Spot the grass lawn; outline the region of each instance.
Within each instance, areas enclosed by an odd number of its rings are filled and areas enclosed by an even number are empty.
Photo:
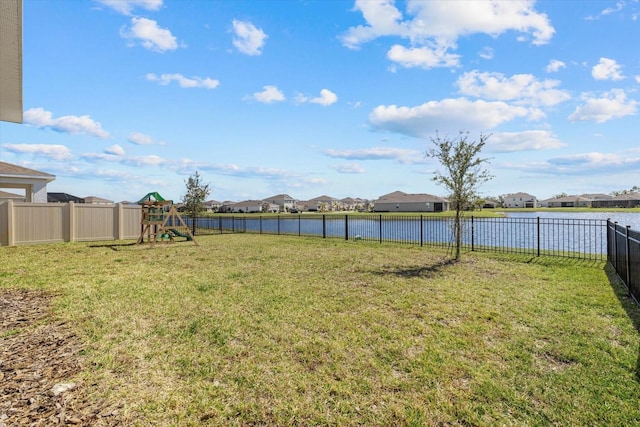
[[[636,425],[640,424],[639,340],[640,310],[625,297],[626,292],[616,281],[610,282],[602,264],[562,259],[465,253],[459,264],[446,263],[447,254],[439,250],[363,242],[280,236],[228,234],[198,237],[199,247],[186,242],[152,247],[77,243],[0,248],[0,288],[42,289],[55,293],[53,320],[71,323],[85,344],[82,356],[86,368],[76,380],[87,385],[90,400],[119,403],[124,424],[141,425],[489,425]]]

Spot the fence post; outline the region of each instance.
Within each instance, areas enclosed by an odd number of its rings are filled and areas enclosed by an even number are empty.
[[[617,274],[619,274],[618,266],[618,262],[617,235],[617,227],[618,221],[614,222],[614,236],[613,234],[614,240],[613,238],[614,245],[613,243],[614,249],[613,247],[614,252],[613,257],[614,261],[613,263],[614,269]]]
[[[540,245],[541,247],[540,238],[540,218],[538,215],[537,220],[537,255],[539,258],[540,254]]]
[[[606,230],[607,254],[607,261],[611,263],[612,255],[610,242],[611,238],[610,234],[611,226],[610,217],[606,221]]]
[[[325,238],[326,238],[326,218],[324,213],[322,216],[322,237]]]
[[[631,270],[631,263],[630,242],[630,238],[629,233],[631,228],[628,224],[626,227],[626,236],[625,234],[626,242],[626,281],[628,292],[628,297],[632,297],[631,282],[630,274]]]
[[[114,223],[115,231],[114,236],[116,240],[122,240],[124,233],[124,208],[122,203],[118,203],[115,207],[115,225]]]
[[[14,206],[13,200],[9,199],[7,202],[7,246],[15,246],[15,233]]]
[[[474,230],[475,232],[474,223],[474,217],[472,214],[471,219],[471,251],[473,252],[475,248],[475,241]]]
[[[383,230],[382,223],[382,214],[380,214],[379,217],[379,241],[381,244],[383,239],[382,236],[382,228]]]
[[[298,218],[298,236],[301,236],[301,216],[299,213]]]
[[[347,240],[349,239],[348,236],[348,216],[349,215],[345,214],[345,240],[349,241]]]
[[[420,232],[420,245],[422,248],[423,244],[423,216],[421,213],[420,218],[420,228],[419,226]]]
[[[70,201],[67,205],[68,213],[68,230],[66,242],[71,242],[75,241],[75,203]]]

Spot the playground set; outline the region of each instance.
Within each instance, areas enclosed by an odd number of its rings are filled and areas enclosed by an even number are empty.
[[[184,238],[187,241],[191,241],[196,245],[198,245],[188,226],[180,216],[175,206],[171,200],[165,200],[158,192],[150,192],[137,202],[142,207],[141,218],[141,232],[137,244],[146,243],[152,244],[163,242],[175,242],[176,237]]]

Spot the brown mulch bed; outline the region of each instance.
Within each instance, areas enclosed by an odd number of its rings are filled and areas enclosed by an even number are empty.
[[[51,295],[42,291],[24,290],[0,290],[0,427],[19,426],[82,425],[120,425],[119,408],[109,407],[101,402],[91,402],[86,399],[87,386],[74,378],[83,370],[82,343],[67,324],[49,319]]]

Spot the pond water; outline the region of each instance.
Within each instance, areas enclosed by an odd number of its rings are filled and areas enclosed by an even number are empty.
[[[625,226],[629,226],[634,230],[640,231],[640,212],[556,212],[542,211],[520,212],[508,212],[504,212],[508,218],[537,218],[535,217],[554,219],[574,219],[597,220],[605,220],[609,219],[613,222],[618,222],[619,225]]]
[[[502,248],[537,253],[541,252],[563,254],[580,253],[606,255],[606,219],[616,221],[621,225],[630,225],[632,229],[640,231],[640,213],[612,212],[532,212],[507,212],[506,218],[468,218],[464,223],[463,244],[477,248]],[[433,217],[397,216],[373,215],[367,216],[329,215],[297,215],[274,217],[248,216],[198,219],[198,228],[274,234],[286,234],[370,240],[419,244],[432,244],[449,245],[453,242],[452,218]]]

